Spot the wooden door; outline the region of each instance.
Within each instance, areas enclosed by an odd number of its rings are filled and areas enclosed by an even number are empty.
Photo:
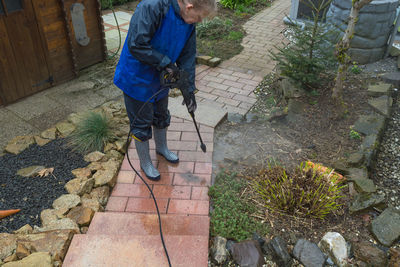
[[[47,50],[41,33],[38,26],[34,10],[32,4],[32,0],[0,0],[0,98],[4,104],[13,102],[23,97],[31,95],[50,86],[52,82],[52,78],[49,69],[47,58]]]

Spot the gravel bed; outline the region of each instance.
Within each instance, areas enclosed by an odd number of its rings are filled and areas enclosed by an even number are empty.
[[[393,107],[393,112],[391,118],[389,119],[387,128],[383,136],[377,156],[375,170],[372,176],[372,178],[378,187],[378,193],[385,193],[388,203],[400,210],[400,134],[400,108],[397,102]]]
[[[40,212],[45,209],[52,207],[52,202],[60,196],[67,193],[64,187],[65,183],[74,178],[70,170],[87,166],[88,163],[84,161],[82,155],[74,152],[65,146],[65,139],[57,139],[41,147],[35,144],[26,149],[18,155],[6,154],[0,158],[0,210],[15,209],[22,209],[19,213],[0,219],[0,232],[11,232],[27,224],[40,226]],[[17,175],[17,170],[34,165],[39,165],[48,168],[54,167],[53,175],[49,175],[46,177],[32,177],[28,178]]]

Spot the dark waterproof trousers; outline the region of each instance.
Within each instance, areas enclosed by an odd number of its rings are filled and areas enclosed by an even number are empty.
[[[124,99],[127,112],[130,122],[130,131],[134,138],[140,141],[146,141],[152,138],[152,125],[159,129],[163,129],[169,126],[171,118],[168,108],[168,96],[165,97],[153,103],[147,103],[134,99],[124,93]],[[142,109],[142,107],[145,103],[145,105]],[[136,116],[138,118],[135,120]],[[139,114],[140,108],[141,110]]]

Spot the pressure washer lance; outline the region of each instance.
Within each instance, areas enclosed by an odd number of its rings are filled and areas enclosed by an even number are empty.
[[[197,123],[195,119],[195,116],[193,111],[189,111],[189,105],[191,101],[191,98],[189,90],[188,92],[189,84],[189,73],[183,70],[179,70],[179,71],[176,77],[172,77],[170,73],[166,70],[161,72],[161,76],[160,79],[161,83],[161,87],[172,88],[178,88],[182,94],[185,103],[187,108],[188,108],[188,112],[192,118],[199,138],[201,144],[200,145],[201,150],[205,153],[206,151],[206,145],[204,144],[199,131]]]

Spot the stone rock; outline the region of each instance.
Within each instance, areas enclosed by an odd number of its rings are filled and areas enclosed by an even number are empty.
[[[101,186],[103,187],[98,187],[92,190],[92,191],[90,194],[91,198],[93,199],[97,199],[97,200],[101,205],[105,206],[109,197],[110,193],[110,190],[108,186]]]
[[[393,99],[390,97],[385,95],[383,96],[382,96],[368,100],[368,104],[376,111],[380,114],[386,116],[386,117],[390,115],[390,110],[392,106],[393,102]]]
[[[199,64],[208,65],[208,61],[212,59],[212,57],[210,56],[196,56],[196,62]]]
[[[15,231],[13,232],[16,234],[28,234],[32,233],[33,229],[29,224],[27,224],[23,226],[22,227]]]
[[[389,52],[390,56],[395,57],[396,57],[400,56],[400,48],[396,46],[391,46]]]
[[[364,159],[364,154],[360,152],[356,152],[351,154],[350,154],[348,158],[347,159],[348,165],[354,167],[359,167],[361,166]]]
[[[113,160],[109,160],[102,165],[103,169],[102,170],[98,170],[93,176],[95,180],[95,187],[103,186],[104,185],[108,185],[111,187],[113,187],[116,181],[117,176],[120,164],[118,161]]]
[[[348,169],[349,173],[348,172],[347,177],[349,180],[360,179],[368,179],[368,173],[366,169],[362,168],[350,168]]]
[[[62,218],[62,219],[50,221],[48,224],[40,228],[35,229],[34,233],[44,232],[56,230],[71,230],[75,233],[79,233],[79,228],[77,224],[72,219],[68,218]]]
[[[50,254],[47,252],[35,252],[37,253],[32,253],[32,254],[19,261],[10,262],[3,265],[3,267],[53,267],[53,263]]]
[[[375,115],[364,115],[360,116],[358,120],[355,123],[353,129],[356,131],[365,135],[375,134],[379,134],[380,130],[383,129],[385,118],[382,116],[378,114],[373,114]]]
[[[400,56],[398,56],[397,61],[397,68],[400,69]]]
[[[0,260],[2,260],[6,258],[7,257],[12,255],[17,246],[16,240],[16,235],[5,233],[0,233]]]
[[[389,247],[396,240],[400,237],[400,212],[393,208],[387,208],[376,218],[372,221],[371,226],[371,230],[373,234],[380,243],[384,245]]]
[[[46,209],[42,211],[40,215],[41,222],[43,226],[49,225],[52,221],[58,220],[58,216],[55,214],[55,210],[53,209]]]
[[[386,73],[381,76],[382,80],[385,82],[393,84],[395,87],[399,88],[400,86],[400,76],[398,72],[393,72],[391,73]]]
[[[112,149],[108,151],[107,150],[105,157],[107,160],[112,159],[121,160],[123,159],[123,155],[119,152],[116,150]]]
[[[78,125],[84,116],[84,112],[81,112],[77,113],[73,113],[69,115],[68,114],[67,121],[75,125]]]
[[[373,181],[370,179],[357,178],[351,180],[354,182],[356,190],[360,193],[371,193],[376,192],[376,186],[375,186]]]
[[[88,230],[88,227],[84,226],[86,227],[81,227],[80,230],[81,234],[86,234]]]
[[[92,172],[91,172],[90,168],[86,167],[84,168],[78,168],[71,171],[72,174],[77,178],[87,179],[88,178],[92,176]]]
[[[5,151],[9,153],[15,154],[19,154],[19,153],[27,148],[35,142],[33,137],[31,136],[17,136],[10,141],[5,148]]]
[[[258,242],[254,240],[249,240],[233,244],[232,249],[232,256],[234,260],[239,266],[244,267],[262,267],[265,262],[264,259],[260,246]]]
[[[90,170],[92,172],[102,169],[102,164],[104,163],[100,162],[93,162],[89,164],[86,168]]]
[[[67,137],[68,136],[75,130],[76,126],[74,124],[66,122],[60,122],[55,125],[57,126],[55,126],[58,131],[63,137]]]
[[[116,147],[115,144],[111,143],[107,143],[104,147],[104,152],[109,152],[107,151],[115,150]]]
[[[94,185],[94,178],[88,179],[76,178],[67,182],[64,187],[66,187],[65,188],[69,194],[73,194],[81,196],[86,193],[90,193]]]
[[[316,244],[304,239],[299,239],[296,243],[293,252],[294,257],[300,261],[305,267],[319,267],[317,266],[323,267],[325,263],[326,259],[326,257],[319,248]]]
[[[280,237],[278,236],[274,238],[268,243],[269,249],[269,251],[272,252],[272,257],[274,261],[279,265],[277,266],[287,267],[291,266],[293,261],[287,249],[287,247],[285,241]]]
[[[378,136],[376,134],[373,134],[366,136],[361,145],[361,149],[366,150],[372,150],[377,149],[378,143]]]
[[[390,95],[390,90],[391,92],[392,85],[387,83],[377,83],[379,84],[369,86],[367,92],[368,95],[374,97],[378,97],[384,95]]]
[[[91,209],[95,212],[100,211],[102,210],[101,206],[97,199],[93,199],[82,197],[82,205],[83,207],[87,207]]]
[[[34,136],[35,143],[40,146],[44,146],[45,145],[51,141],[50,139],[45,139],[39,136]]]
[[[126,153],[126,140],[124,139],[120,139],[115,142],[114,143],[116,147],[116,149],[120,152],[124,154]]]
[[[388,266],[391,267],[400,267],[400,249],[398,248],[390,248],[389,252],[390,254],[390,260]]]
[[[322,251],[329,255],[336,265],[340,266],[338,267],[346,266],[347,260],[349,256],[348,254],[347,245],[345,240],[339,233],[335,232],[327,232],[323,237],[319,243],[318,246],[320,247]]]
[[[66,254],[74,233],[74,230],[55,230],[46,232],[33,234],[22,236],[18,238],[18,242],[25,244],[31,248],[31,251],[42,252],[49,252],[54,260],[63,260]]]
[[[37,176],[39,172],[45,168],[46,167],[42,166],[34,165],[35,166],[30,166],[19,170],[18,169],[17,174],[24,177],[32,177]]]
[[[211,248],[211,254],[212,258],[216,263],[220,265],[224,263],[227,260],[228,256],[228,252],[226,248],[226,244],[227,242],[226,238],[218,236],[217,236],[213,238],[213,242]]]
[[[71,219],[77,223],[80,227],[84,226],[88,226],[93,218],[94,212],[93,210],[87,207],[78,206],[73,208],[70,211],[67,215],[67,217]]]
[[[359,260],[360,260],[369,264],[369,266],[387,266],[387,260],[386,253],[374,246],[372,246],[368,243],[367,242],[364,242],[360,243],[355,243],[354,245],[354,249],[355,257]]]
[[[4,259],[4,263],[15,261],[19,260],[18,259],[17,255],[15,254],[17,253],[13,253],[12,255],[7,257]],[[0,264],[2,263],[0,259]]]
[[[215,67],[219,65],[222,61],[220,58],[215,58],[217,57],[213,58],[208,61],[208,65],[211,67]]]
[[[52,140],[56,139],[56,131],[57,131],[55,127],[48,129],[42,132],[41,132],[40,136],[45,139],[49,139]]]
[[[340,159],[335,162],[334,162],[332,166],[335,171],[343,175],[347,176],[350,172],[350,169],[352,168],[349,168],[348,163],[345,159]]]
[[[18,242],[17,246],[16,251],[15,253],[18,259],[22,259],[24,258],[30,254],[30,252],[25,245],[20,242]]]
[[[80,204],[80,198],[78,195],[70,194],[65,194],[57,198],[53,203],[53,208],[58,209],[66,208],[70,209]]]
[[[92,152],[84,156],[84,160],[88,162],[97,162],[102,160],[105,155],[105,154],[99,151],[96,151]]]
[[[385,202],[385,197],[384,195],[367,193],[362,193],[357,195],[356,195],[353,200],[349,206],[349,211],[352,213],[362,211],[367,209],[381,204]]]

